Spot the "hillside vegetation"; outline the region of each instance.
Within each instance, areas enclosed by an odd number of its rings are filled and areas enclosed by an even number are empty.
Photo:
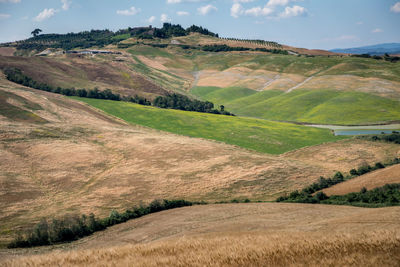
[[[371,58],[339,56],[334,54],[327,56],[273,54],[278,45],[258,40],[243,40],[228,38],[220,38],[206,29],[194,26],[185,30],[178,25],[166,24],[160,29],[146,27],[126,29],[118,33],[106,32],[87,32],[75,40],[79,43],[89,35],[104,36],[113,40],[103,48],[116,54],[90,56],[51,53],[45,57],[1,57],[0,65],[2,69],[12,67],[21,69],[24,74],[39,82],[56,87],[93,90],[96,86],[101,90],[109,89],[114,93],[129,96],[137,95],[151,100],[169,93],[177,93],[214,102],[225,107],[235,114],[272,120],[335,124],[360,124],[381,123],[399,120],[400,78],[400,64]],[[24,42],[27,43],[46,39],[69,40],[72,36],[39,35]],[[286,51],[283,45],[278,50]]]
[[[266,153],[277,154],[307,146],[315,145],[320,143],[344,139],[344,137],[333,136],[330,130],[313,128],[291,124],[268,121],[242,117],[232,117],[181,111],[175,110],[165,110],[152,107],[142,106],[130,103],[101,100],[96,99],[76,98],[104,111],[109,114],[117,117],[123,119],[128,122],[178,134],[216,140]]]
[[[229,88],[203,87],[197,87],[192,90],[193,94],[216,103],[222,103],[236,114],[274,120],[329,124],[342,124],[346,125],[363,124],[400,120],[400,104],[398,100],[391,99],[360,92],[341,92],[330,90],[309,90],[299,89],[288,93],[284,93],[279,91],[270,91],[256,92],[250,89],[233,87]]]

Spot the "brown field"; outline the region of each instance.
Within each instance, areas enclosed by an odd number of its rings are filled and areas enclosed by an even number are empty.
[[[374,209],[339,206],[275,203],[255,203],[253,204],[225,204],[187,207],[153,214],[118,225],[73,243],[43,248],[0,251],[3,260],[0,264],[4,266],[52,266],[57,265],[72,266],[128,266],[261,266],[319,266],[323,265],[334,266],[374,266],[378,264],[384,266],[397,266],[400,260],[400,207]]]
[[[13,55],[16,50],[15,48],[11,47],[0,47],[0,55],[3,56],[13,56]]]
[[[352,179],[329,188],[322,190],[328,195],[342,195],[347,194],[353,192],[358,192],[364,187],[369,190],[379,187],[381,187],[387,184],[400,183],[400,165],[395,165],[383,169],[377,170],[372,172]]]
[[[329,51],[317,49],[310,49],[293,47],[285,45],[283,45],[283,48],[286,50],[290,50],[296,52],[300,54],[310,55],[319,56],[324,56],[341,55],[345,55],[341,53],[336,53]]]
[[[201,35],[196,33],[194,33],[188,36],[177,37],[173,38],[181,44],[196,45],[214,45],[214,44],[218,45],[225,44],[232,47],[240,47],[253,48],[251,49],[258,48],[265,48],[274,49],[275,47],[268,46],[263,44],[259,44],[246,41],[241,41],[220,39],[214,37]],[[331,55],[342,55],[344,54],[336,53],[324,50],[314,49],[299,48],[283,45],[283,50],[290,50],[296,52],[300,54],[309,55],[315,55],[315,56],[319,55],[324,56]]]
[[[342,90],[349,91],[356,91],[374,94],[379,95],[383,97],[398,99],[400,98],[400,82],[386,80],[375,78],[365,78],[352,75],[320,75],[322,76],[317,76],[303,85],[298,88],[301,89],[320,89],[324,87],[330,89],[342,91]]]
[[[400,146],[354,139],[302,149],[279,156],[262,154],[217,142],[174,135],[138,126],[130,126],[82,104],[62,96],[17,86],[1,78],[0,91],[18,96],[6,103],[37,115],[47,123],[37,123],[28,116],[26,121],[11,120],[4,116],[0,116],[0,170],[0,245],[8,242],[16,229],[28,227],[43,217],[60,216],[67,213],[94,213],[101,217],[108,215],[112,209],[123,210],[141,202],[147,202],[158,198],[217,201],[239,198],[249,198],[253,200],[272,200],[280,195],[303,187],[314,181],[321,175],[328,176],[339,170],[346,171],[364,162],[371,164],[389,159],[400,154]],[[22,105],[25,100],[36,107]]]
[[[304,81],[306,77],[294,74],[289,74],[260,70],[254,70],[243,67],[233,67],[223,71],[207,70],[198,72],[198,80],[195,86],[206,86],[227,87],[231,87],[235,86],[239,87],[243,87],[259,91],[276,89],[279,90],[286,90]]]
[[[129,96],[133,96],[137,94],[148,97],[166,94],[167,90],[149,80],[149,79],[133,71],[129,64],[132,64],[131,59],[125,62],[117,62],[113,61],[114,55],[103,58],[99,56],[94,58],[90,57],[82,57],[61,55],[56,57],[6,57],[0,56],[0,68],[9,67],[15,67],[20,69],[27,75],[37,81],[57,87],[69,88],[73,87],[91,89],[97,87],[102,90],[106,89],[110,89],[117,93]]]

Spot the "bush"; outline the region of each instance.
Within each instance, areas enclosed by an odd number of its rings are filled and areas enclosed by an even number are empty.
[[[174,93],[173,94],[169,94],[165,96],[159,96],[155,98],[152,104],[157,107],[164,108],[168,108],[189,111],[194,111],[198,112],[218,114],[229,115],[234,115],[227,111],[221,112],[215,109],[214,108],[214,104],[208,101],[204,101],[194,100],[191,99],[186,96]]]

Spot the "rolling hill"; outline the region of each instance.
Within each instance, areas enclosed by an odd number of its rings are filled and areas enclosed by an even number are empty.
[[[400,259],[399,207],[372,209],[351,207],[277,203],[217,204],[223,202],[239,201],[267,202],[311,184],[321,176],[330,177],[339,171],[345,174],[352,168],[387,161],[400,156],[400,146],[396,144],[334,135],[330,130],[300,125],[310,123],[355,125],[388,123],[400,120],[400,63],[370,58],[352,57],[327,51],[301,49],[269,41],[220,38],[206,29],[194,26],[187,29],[166,23],[160,30],[149,27],[130,28],[116,32],[105,30],[62,35],[56,34],[41,35],[13,43],[4,44],[0,49],[0,70],[15,68],[25,75],[22,79],[44,84],[48,91],[33,89],[10,81],[0,72],[0,219],[0,265],[11,266],[53,265],[57,264],[70,265],[128,264],[134,260],[137,265],[261,265],[307,265],[396,264]],[[118,225],[71,243],[32,249],[4,249],[17,232],[30,228],[44,218],[50,220],[67,216],[94,213],[98,218],[150,202],[156,199],[182,199],[210,203],[156,213]],[[211,100],[220,111],[221,105],[238,116],[230,116],[161,108],[120,101],[60,95],[61,89],[109,89],[126,97],[140,96],[149,100],[175,93],[199,100]],[[337,185],[355,190],[366,183],[372,187],[397,180],[397,165]]]
[[[400,78],[400,64],[369,58],[349,57],[335,54],[327,55],[310,55],[306,53],[284,55],[273,51],[286,51],[290,48],[267,42],[263,43],[249,40],[234,40],[196,33],[191,33],[183,36],[172,36],[164,38],[141,39],[134,35],[126,35],[118,41],[112,40],[103,48],[113,53],[96,55],[78,54],[83,49],[75,48],[75,54],[62,54],[60,48],[52,48],[51,53],[33,57],[1,56],[0,68],[14,67],[21,69],[23,73],[37,81],[54,86],[92,89],[97,86],[100,90],[109,89],[122,95],[131,96],[138,95],[150,99],[173,92],[212,101],[219,105],[223,105],[238,115],[248,116],[270,120],[331,124],[378,124],[399,120]],[[221,47],[250,49],[242,51],[229,51],[211,52],[203,47]],[[25,41],[27,46],[35,42],[35,37]],[[50,37],[45,35],[37,40]],[[9,55],[8,49],[5,53]]]
[[[361,92],[340,92],[332,90],[314,90],[300,89],[286,93],[276,90],[257,92],[244,88],[230,87],[226,88],[206,87],[197,87],[192,89],[192,93],[204,99],[218,103],[223,103],[226,108],[237,114],[241,115],[280,121],[292,121],[310,123],[352,125],[358,124],[362,125],[378,123],[382,123],[390,121],[397,121],[400,117],[400,108],[399,101],[369,94]]]
[[[400,54],[400,44],[398,43],[385,43],[383,44],[379,44],[367,46],[358,47],[354,48],[336,49],[330,50],[332,52],[338,53],[359,54],[381,55],[388,54]]]
[[[188,200],[227,201],[233,198],[249,198],[253,200],[272,200],[280,195],[303,187],[316,180],[321,175],[331,175],[336,171],[346,171],[365,162],[371,164],[393,158],[400,154],[400,147],[395,145],[356,139],[349,139],[316,145],[325,137],[325,141],[333,140],[333,136],[325,135],[326,131],[282,123],[269,122],[252,119],[150,108],[154,118],[159,117],[160,121],[179,125],[182,121],[194,119],[193,124],[200,129],[194,135],[205,138],[203,126],[208,121],[226,123],[227,127],[241,126],[235,134],[244,138],[241,142],[254,143],[257,149],[280,153],[286,150],[297,149],[280,155],[263,154],[240,148],[245,143],[237,143],[233,146],[218,142],[172,134],[139,125],[141,124],[161,129],[160,125],[148,125],[151,121],[142,113],[147,107],[119,102],[107,107],[110,102],[102,100],[93,100],[94,105],[135,124],[131,125],[122,120],[108,115],[79,101],[55,94],[19,86],[0,78],[0,89],[3,101],[9,105],[5,112],[1,108],[1,129],[0,150],[3,160],[0,164],[2,184],[0,206],[3,211],[0,217],[0,236],[3,247],[15,230],[31,226],[45,216],[53,217],[73,213],[94,213],[98,216],[105,216],[113,209],[122,209],[158,198],[184,198]],[[251,132],[275,142],[266,143],[253,138],[245,132]],[[292,128],[294,134],[288,134],[284,127]],[[220,135],[226,129],[221,128],[220,133],[207,132]],[[306,144],[315,146],[299,148]],[[322,137],[314,136],[321,132]],[[277,145],[279,141],[284,148]],[[235,123],[231,126],[230,119]]]
[[[384,186],[386,184],[395,184],[400,183],[400,165],[395,165],[390,167],[380,170],[375,171],[371,173],[362,175],[353,179],[344,182],[323,190],[327,195],[342,195],[347,194],[353,192],[359,192],[363,188],[370,190],[375,188]]]
[[[53,248],[38,249],[39,255],[22,256],[20,251],[15,251],[14,255],[5,257],[2,263],[8,266],[27,266],[31,265],[50,266],[57,264],[80,266],[94,266],[99,264],[110,265],[108,264],[143,266],[178,265],[190,266],[218,265],[222,266],[251,265],[270,265],[287,266],[331,264],[351,265],[353,263],[371,265],[395,265],[400,260],[399,207],[372,209],[350,207],[296,204],[255,203],[253,204],[227,204],[187,207],[154,214],[116,226],[75,243]],[[377,230],[383,223],[386,231]]]

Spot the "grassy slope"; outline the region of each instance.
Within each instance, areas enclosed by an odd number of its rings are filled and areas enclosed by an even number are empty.
[[[240,115],[257,117],[266,119],[330,124],[364,124],[396,120],[400,120],[400,105],[399,101],[360,92],[342,92],[331,90],[295,90],[287,94],[277,91],[266,91],[254,93],[244,97],[237,97],[237,88],[225,88],[197,87],[192,90],[193,93],[202,98],[224,104],[228,110]],[[242,89],[243,93],[249,89]]]
[[[326,142],[342,139],[344,137],[335,137],[327,130],[312,128],[290,124],[267,121],[258,119],[239,117],[234,117],[201,113],[160,109],[152,107],[143,106],[125,102],[120,102],[83,98],[76,98],[119,118],[123,119],[130,123],[142,125],[157,129],[188,136],[197,137],[216,140],[265,153],[278,154],[306,146],[314,145]]]
[[[195,95],[201,98],[225,105],[227,109],[237,114],[242,115],[274,120],[293,121],[332,124],[364,124],[400,120],[400,106],[399,101],[361,92],[345,91],[333,91],[321,84],[321,88],[316,88],[311,91],[302,89],[295,90],[287,94],[277,90],[260,92],[255,92],[246,88],[230,87],[226,88],[210,87],[195,87],[190,91]],[[400,64],[392,63],[381,60],[347,57],[300,57],[280,55],[267,55],[235,54],[228,58],[228,53],[214,53],[214,55],[195,56],[193,59],[199,69],[211,69],[222,70],[236,66],[245,67],[254,70],[264,70],[282,73],[303,75],[304,77],[330,75],[334,78],[338,75],[352,75],[367,78],[377,78],[400,82]]]
[[[217,87],[197,87],[191,90],[191,92],[195,95],[206,99],[214,103],[221,103],[221,104],[225,103],[241,98],[248,97],[256,93],[255,91],[250,89],[238,87],[219,88]]]

